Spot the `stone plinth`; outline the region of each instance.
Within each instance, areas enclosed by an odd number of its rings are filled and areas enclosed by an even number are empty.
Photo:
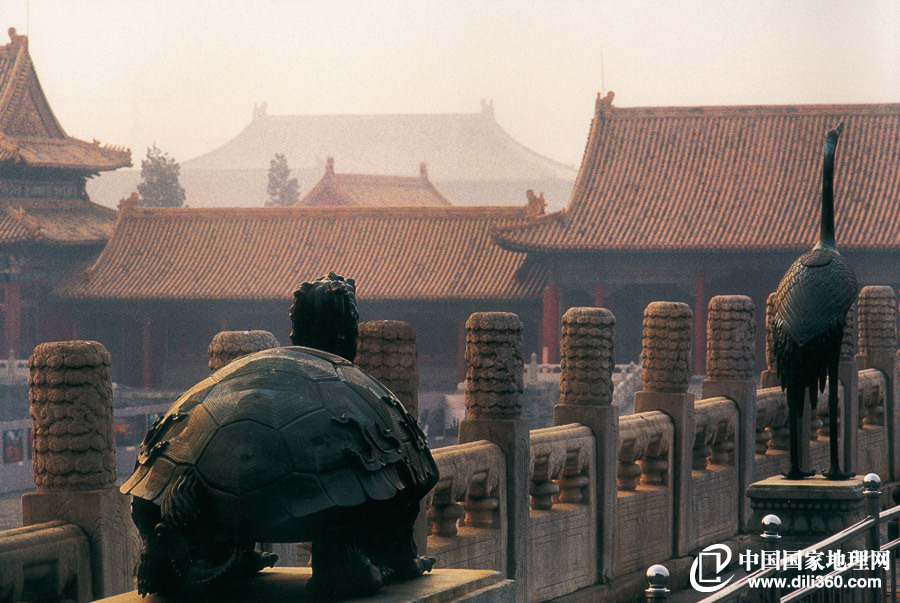
[[[751,484],[747,493],[750,500],[751,512],[748,528],[749,533],[757,533],[763,517],[774,513],[782,522],[780,548],[784,550],[800,550],[852,525],[865,517],[864,485],[861,478],[838,481],[830,481],[821,476],[816,476],[802,480],[789,480],[780,475]]]
[[[503,578],[499,572],[480,570],[438,569],[415,579],[396,583],[382,589],[374,596],[353,600],[363,600],[367,603],[448,603],[464,601],[468,603],[515,603],[514,583]],[[285,568],[265,570],[255,577],[230,583],[224,592],[211,595],[208,600],[223,602],[265,601],[269,603],[319,601],[304,591],[312,572],[311,568]],[[152,595],[142,599],[135,590],[121,595],[100,600],[109,603],[163,603],[177,600]]]
[[[84,531],[89,540],[93,592],[97,595],[127,592],[134,586],[133,580],[141,543],[131,517],[131,497],[123,494],[114,489],[102,490],[42,493],[42,492],[25,493],[22,498],[22,509],[23,525],[28,526],[56,520],[61,520],[76,525]]]

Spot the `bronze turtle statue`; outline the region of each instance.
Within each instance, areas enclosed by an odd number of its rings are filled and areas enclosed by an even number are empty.
[[[143,540],[138,576],[138,593],[181,594],[199,585],[220,585],[235,577],[251,575],[274,564],[278,556],[254,551],[255,542],[312,542],[312,575],[307,588],[326,598],[368,595],[395,579],[415,577],[432,568],[435,559],[418,556],[412,533],[420,501],[438,481],[438,471],[421,429],[391,392],[343,357],[308,347],[283,347],[260,351],[234,361],[185,392],[144,437],[134,473],[120,490],[133,496],[133,518]],[[346,288],[340,285],[324,295],[344,297]],[[332,307],[345,312],[349,307],[341,300]],[[347,346],[346,332],[339,338],[341,346]],[[355,327],[351,351],[355,354]]]

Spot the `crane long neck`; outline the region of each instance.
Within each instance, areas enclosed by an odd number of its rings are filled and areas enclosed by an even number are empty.
[[[820,234],[819,241],[819,246],[835,248],[835,240],[834,202],[833,183],[834,161],[837,140],[842,128],[840,126],[834,130],[829,131],[826,140],[823,169]]]

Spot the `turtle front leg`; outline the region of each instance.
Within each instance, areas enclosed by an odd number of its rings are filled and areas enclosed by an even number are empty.
[[[316,539],[312,546],[312,576],[307,584],[307,589],[316,596],[327,599],[337,599],[372,595],[391,580],[390,570],[378,567],[369,559],[358,545],[350,540],[338,537]]]
[[[162,545],[157,539],[156,528],[160,521],[160,508],[152,502],[135,497],[132,502],[132,517],[142,539],[142,545],[137,573],[137,590],[141,597],[157,593],[170,596],[179,590],[181,583],[172,566],[171,561]]]
[[[372,560],[381,567],[389,567],[396,579],[404,579],[415,578],[426,572],[430,572],[436,560],[432,557],[419,556],[418,551],[414,538],[414,525],[419,512],[418,500],[405,506],[395,517],[394,521],[372,527],[368,537],[368,545],[367,550]]]

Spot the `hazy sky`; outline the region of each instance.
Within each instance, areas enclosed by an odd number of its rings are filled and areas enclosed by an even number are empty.
[[[494,100],[496,119],[514,138],[542,154],[577,166],[580,162],[596,96],[602,88],[615,91],[617,106],[657,105],[900,102],[900,3],[842,1],[700,1],[622,0],[534,2],[510,1],[288,1],[30,0],[0,0],[0,25],[29,34],[31,53],[44,89],[59,120],[70,135],[131,147],[136,165],[153,141],[182,161],[221,145],[249,123],[254,102],[266,101],[272,114],[476,112],[482,98]]]

